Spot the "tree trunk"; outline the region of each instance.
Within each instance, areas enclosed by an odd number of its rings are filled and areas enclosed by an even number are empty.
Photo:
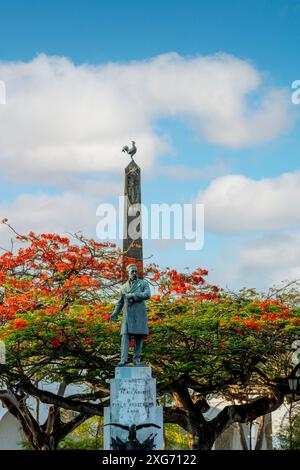
[[[255,450],[262,450],[263,441],[265,432],[266,431],[265,422],[265,415],[262,416],[258,418],[259,423],[257,433],[256,443],[255,446]]]
[[[203,421],[203,415],[200,420],[198,412],[191,415],[187,416],[187,431],[189,435],[189,446],[190,450],[211,450],[213,446],[214,442],[214,428],[210,427],[209,422]]]
[[[237,423],[241,445],[243,450],[249,450],[249,448],[245,434],[243,427],[242,428],[242,423]]]
[[[214,442],[215,441],[210,439],[206,436],[204,436],[202,432],[198,433],[189,434],[189,446],[190,450],[211,450],[213,446]]]
[[[276,410],[282,404],[284,396],[280,391],[271,395],[258,398],[247,404],[235,405],[226,406],[216,417],[209,421],[206,420],[203,413],[208,410],[204,410],[195,403],[190,396],[188,388],[178,382],[171,392],[177,405],[168,412],[165,409],[165,422],[176,423],[188,432],[189,436],[189,445],[191,450],[211,450],[216,439],[221,434],[234,423],[244,423],[253,421],[259,417]]]
[[[26,440],[34,450],[56,450],[60,441],[67,435],[79,426],[91,416],[90,414],[79,413],[75,418],[66,423],[63,423],[60,418],[60,408],[57,406],[51,406],[49,409],[48,416],[44,424],[41,425],[33,416],[24,402],[24,395],[20,395],[14,394],[10,389],[1,391],[1,401],[8,410],[20,423]]]
[[[179,425],[186,430],[189,436],[189,448],[192,450],[210,450],[214,444],[215,436],[214,430],[205,419],[202,412],[206,410],[206,401],[203,405],[202,401],[194,402],[190,396],[188,388],[182,384],[176,384],[173,389],[173,397],[177,406],[174,410],[174,415],[170,421],[170,417],[168,417],[166,422],[173,422]]]

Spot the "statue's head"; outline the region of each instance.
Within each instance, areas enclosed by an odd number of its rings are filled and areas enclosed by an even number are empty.
[[[129,264],[126,269],[130,280],[134,280],[137,279],[137,266],[134,264]]]

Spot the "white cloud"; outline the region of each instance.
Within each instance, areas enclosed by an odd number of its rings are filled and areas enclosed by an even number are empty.
[[[287,232],[276,234],[265,235],[242,241],[231,242],[224,250],[223,254],[219,260],[219,264],[213,274],[214,280],[224,286],[226,283],[230,288],[251,287],[255,287],[259,289],[267,289],[274,285],[278,285],[285,281],[292,281],[300,279],[300,231],[295,232]]]
[[[37,233],[73,233],[81,231],[84,234],[96,238],[96,225],[98,221],[96,217],[96,210],[97,206],[101,201],[83,196],[70,192],[56,195],[42,194],[35,195],[31,194],[20,194],[12,204],[0,204],[0,219],[8,218],[10,224],[21,234],[25,234],[32,230]],[[0,225],[0,242],[2,247],[8,248],[10,239],[13,235],[8,227]]]
[[[119,149],[134,137],[140,150],[137,157],[145,171],[149,171],[154,165],[156,155],[170,150],[170,140],[156,131],[154,124],[157,118],[179,117],[195,128],[208,142],[233,147],[239,147],[258,144],[273,139],[289,125],[288,110],[289,98],[282,89],[268,90],[254,107],[249,104],[248,99],[252,92],[258,93],[262,78],[261,74],[248,62],[223,54],[204,57],[182,57],[175,53],[170,53],[149,60],[124,64],[108,64],[96,66],[84,65],[76,66],[66,58],[40,55],[29,63],[17,62],[0,62],[0,78],[6,82],[7,104],[0,109],[0,159],[2,174],[15,181],[36,181],[63,185],[70,175],[87,175],[108,170],[114,172],[123,167],[125,158]]]
[[[286,173],[276,178],[266,178],[258,180],[251,179],[241,175],[229,175],[216,178],[207,189],[199,193],[197,201],[205,205],[205,226],[207,230],[223,233],[241,233],[260,230],[275,230],[294,227],[300,227],[300,170],[293,173]]]
[[[220,160],[214,163],[204,166],[200,168],[193,168],[192,166],[180,165],[171,165],[164,167],[160,169],[161,173],[170,177],[178,180],[189,181],[197,181],[210,180],[222,174],[228,173],[229,165],[224,162]]]

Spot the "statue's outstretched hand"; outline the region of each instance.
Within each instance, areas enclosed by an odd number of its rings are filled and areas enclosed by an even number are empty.
[[[111,316],[110,314],[109,321],[111,322],[115,322],[117,320],[117,316],[113,314]]]

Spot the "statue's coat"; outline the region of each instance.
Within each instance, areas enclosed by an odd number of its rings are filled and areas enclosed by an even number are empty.
[[[112,315],[113,319],[117,318],[123,307],[124,309],[120,334],[130,334],[135,335],[139,334],[144,335],[149,335],[147,312],[144,301],[150,298],[151,294],[148,282],[142,279],[138,279],[132,283],[131,288],[128,280],[121,288],[119,301],[117,303],[114,311]],[[130,293],[134,294],[134,302],[130,304],[124,295]]]

